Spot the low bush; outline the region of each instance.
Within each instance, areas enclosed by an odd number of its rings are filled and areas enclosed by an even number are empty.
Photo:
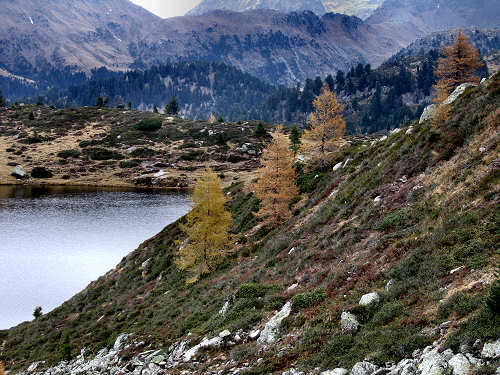
[[[34,167],[31,173],[31,176],[34,178],[38,178],[42,179],[47,178],[51,178],[53,177],[53,173],[49,170],[43,167]]]
[[[64,159],[71,158],[77,158],[80,156],[80,152],[78,150],[74,149],[69,149],[67,150],[63,150],[57,153],[57,156]]]
[[[265,296],[269,289],[269,287],[256,283],[250,283],[246,284],[243,284],[239,289],[236,294],[237,299],[238,298],[256,298]]]
[[[84,152],[89,155],[89,157],[93,160],[99,161],[110,160],[120,160],[124,158],[124,156],[118,152],[102,148],[92,148],[90,149],[86,149]]]
[[[443,319],[450,317],[450,315],[454,314],[459,317],[464,317],[478,309],[482,304],[482,295],[476,295],[472,296],[462,292],[457,292],[451,296],[448,300],[441,304],[438,308],[438,316]]]
[[[135,129],[141,131],[148,131],[146,132],[152,131],[156,131],[160,129],[161,129],[163,121],[161,117],[155,117],[151,118],[142,120],[135,125]]]
[[[292,307],[296,309],[300,309],[309,308],[314,306],[324,301],[326,297],[326,294],[324,290],[317,290],[307,293],[303,293],[295,295],[292,299]]]
[[[121,168],[125,169],[128,168],[132,168],[136,167],[140,165],[140,162],[136,160],[129,160],[125,161],[121,161],[119,165],[120,167]]]

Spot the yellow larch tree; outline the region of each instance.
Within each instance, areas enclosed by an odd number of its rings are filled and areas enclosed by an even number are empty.
[[[261,201],[261,207],[258,213],[260,217],[264,218],[264,224],[273,226],[282,223],[292,216],[289,207],[291,199],[298,194],[298,190],[294,183],[296,176],[296,172],[294,166],[295,159],[293,151],[290,149],[289,138],[283,133],[283,129],[280,125],[272,134],[272,140],[264,150],[261,159],[261,168],[257,171],[258,179],[254,186],[255,194]]]
[[[2,362],[0,362],[0,375],[5,375],[4,371],[4,367]]]
[[[443,50],[444,57],[439,59],[438,66],[435,73],[439,80],[435,87],[437,92],[436,95],[436,102],[441,103],[461,84],[469,82],[478,83],[480,79],[477,75],[477,70],[483,66],[479,59],[479,55],[478,50],[471,45],[466,35],[460,30],[454,42]]]
[[[321,94],[313,101],[314,111],[311,118],[311,126],[310,130],[305,130],[303,137],[304,142],[302,148],[306,154],[319,161],[322,167],[326,164],[329,154],[335,151],[340,147],[345,129],[345,122],[342,116],[344,108],[337,100],[335,93],[331,92],[329,87],[326,83],[322,89]]]
[[[187,215],[185,224],[180,225],[181,229],[187,235],[188,239],[179,249],[179,256],[176,260],[176,264],[180,270],[186,270],[192,275],[186,282],[190,284],[196,282],[201,275],[211,273],[231,251],[231,237],[229,233],[232,225],[232,217],[225,207],[227,199],[223,193],[221,180],[211,168],[206,167],[193,192],[192,197],[193,204],[192,209]]]

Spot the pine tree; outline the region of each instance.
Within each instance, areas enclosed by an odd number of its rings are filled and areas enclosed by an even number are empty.
[[[5,107],[6,105],[6,101],[4,97],[1,88],[0,91],[0,107]]]
[[[154,104],[153,109],[153,113],[156,113],[154,114],[158,113],[158,109],[156,105],[157,104]]]
[[[177,115],[179,110],[179,105],[175,97],[172,97],[168,104],[166,105],[165,109],[165,113],[169,115]]]
[[[460,29],[454,43],[444,49],[443,53],[444,57],[440,59],[435,73],[439,80],[435,87],[437,91],[436,101],[440,103],[448,97],[454,90],[458,86],[463,83],[469,82],[478,83],[480,78],[475,74],[483,65],[479,60],[479,55],[477,50],[470,43],[468,39]]]
[[[193,204],[192,210],[187,215],[185,224],[181,224],[180,228],[184,231],[189,239],[188,243],[180,247],[176,264],[180,270],[186,270],[192,275],[186,282],[195,283],[201,276],[212,272],[215,268],[231,251],[231,238],[229,231],[232,225],[231,214],[224,208],[227,200],[222,191],[221,180],[208,166],[205,171],[195,187],[192,198]]]
[[[42,308],[43,307],[39,306],[37,307],[36,307],[33,313],[34,318],[37,319],[43,315],[42,312]]]
[[[99,96],[96,103],[96,107],[103,107],[104,103],[104,99],[100,96]]]
[[[302,135],[300,131],[297,127],[298,126],[293,126],[290,132],[289,139],[290,139],[291,147],[290,145],[291,150],[295,153],[293,154],[296,155],[299,149],[301,142],[301,137]]]
[[[256,127],[255,132],[254,132],[256,136],[260,138],[260,137],[264,137],[267,135],[267,131],[262,122],[259,122]]]
[[[293,184],[296,177],[296,172],[293,166],[295,159],[293,152],[290,150],[288,138],[283,134],[283,127],[278,127],[272,134],[272,140],[263,152],[261,159],[262,166],[258,171],[258,180],[254,187],[256,196],[261,200],[261,208],[258,215],[264,218],[266,225],[274,226],[280,224],[290,218],[291,214],[289,206],[291,199],[298,194],[297,187]]]
[[[128,103],[128,110],[131,110],[132,108],[132,103],[130,100]]]
[[[345,122],[342,117],[342,112],[344,108],[337,100],[336,95],[329,90],[328,86],[324,86],[321,94],[314,100],[313,104],[315,109],[311,119],[311,129],[304,131],[303,139],[305,141],[303,145],[304,150],[315,159],[319,161],[321,166],[325,166],[327,159],[329,153],[337,150],[345,130]]]

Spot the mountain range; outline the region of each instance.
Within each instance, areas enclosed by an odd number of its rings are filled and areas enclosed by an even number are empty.
[[[329,13],[320,16],[310,11],[285,13],[274,10],[259,9],[240,13],[218,10],[201,15],[161,19],[126,0],[47,0],[42,7],[37,0],[13,0],[2,4],[3,10],[0,16],[0,75],[10,77],[14,75],[38,82],[50,71],[68,69],[73,72],[83,71],[87,74],[96,67],[105,67],[110,70],[146,69],[154,65],[183,61],[221,62],[235,67],[273,84],[294,86],[309,77],[326,76],[340,69],[345,70],[360,63],[377,66],[416,39],[434,31],[473,25],[488,27],[497,25],[500,18],[500,3],[495,0],[481,0],[473,4],[464,0],[434,0],[400,1],[388,0],[364,21],[358,17]],[[340,6],[346,2],[334,2]]]

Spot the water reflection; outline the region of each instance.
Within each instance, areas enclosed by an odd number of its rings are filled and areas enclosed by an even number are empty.
[[[167,193],[152,191],[124,190],[83,187],[11,187],[1,186],[0,191],[0,274],[2,278],[0,285],[0,301],[5,302],[0,310],[0,329],[31,319],[31,314],[35,306],[41,305],[46,312],[60,304],[113,267],[127,254],[148,238],[159,232],[164,226],[185,214],[189,208],[189,202],[186,196],[178,193]]]

